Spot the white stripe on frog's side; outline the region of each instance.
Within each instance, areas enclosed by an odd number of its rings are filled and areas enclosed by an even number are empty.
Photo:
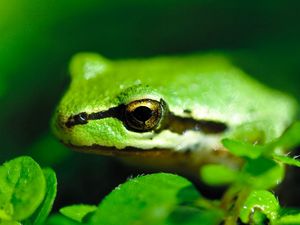
[[[181,134],[174,133],[168,130],[165,130],[161,132],[150,137],[146,140],[143,138],[142,140],[135,137],[134,139],[127,143],[125,143],[126,147],[131,147],[140,148],[142,152],[142,150],[153,149],[153,148],[164,149],[173,149],[177,152],[184,151],[210,151],[224,148],[220,142],[222,135],[210,135],[204,134],[198,131],[189,130]]]

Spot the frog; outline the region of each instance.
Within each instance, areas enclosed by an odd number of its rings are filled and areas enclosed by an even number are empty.
[[[81,152],[119,157],[133,164],[164,170],[194,171],[209,163],[223,164],[233,167],[239,166],[241,162],[222,145],[222,140],[228,138],[256,144],[266,144],[281,136],[284,132],[294,121],[298,113],[299,106],[296,100],[287,94],[271,88],[256,80],[245,71],[234,64],[229,56],[219,52],[197,53],[192,54],[159,56],[140,58],[111,60],[97,53],[89,52],[83,52],[75,55],[71,60],[69,66],[71,81],[69,86],[55,111],[52,121],[53,132],[61,142],[73,149]]]

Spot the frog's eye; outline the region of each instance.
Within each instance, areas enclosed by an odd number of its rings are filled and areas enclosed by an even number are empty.
[[[137,100],[132,102],[127,105],[126,104],[125,114],[126,124],[130,129],[141,132],[145,132],[154,129],[158,126],[160,121],[161,121],[163,113],[163,105],[162,103],[155,100],[149,99],[143,99],[141,100]]]

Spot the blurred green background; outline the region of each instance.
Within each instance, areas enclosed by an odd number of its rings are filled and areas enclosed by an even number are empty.
[[[98,52],[109,58],[118,58],[141,57],[165,54],[177,54],[200,51],[218,50],[227,52],[236,64],[255,77],[268,85],[289,93],[300,99],[300,4],[292,0],[281,1],[267,0],[263,1],[179,0],[154,0],[150,1],[140,0],[88,0],[84,1],[74,0],[57,1],[53,0],[38,1],[34,0],[0,0],[0,100],[1,104],[0,117],[0,163],[17,155],[30,155],[43,166],[50,166],[57,170],[59,189],[56,207],[74,203],[96,203],[114,187],[125,180],[129,175],[140,173],[136,169],[125,166],[115,159],[72,152],[60,144],[51,134],[49,123],[53,111],[69,82],[67,67],[70,56],[80,51],[91,51]],[[289,178],[289,204],[300,206],[300,194],[297,181],[300,175],[296,175]]]

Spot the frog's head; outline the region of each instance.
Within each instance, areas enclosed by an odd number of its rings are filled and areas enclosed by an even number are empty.
[[[57,108],[53,121],[53,129],[55,134],[62,142],[78,150],[105,153],[105,151],[124,152],[130,148],[142,150],[159,149],[172,149],[179,150],[199,147],[199,141],[204,134],[198,131],[202,125],[207,127],[206,132],[215,134],[226,130],[226,125],[205,121],[194,121],[188,118],[192,111],[179,106],[178,98],[174,98],[166,94],[168,82],[164,81],[163,72],[155,63],[148,67],[136,60],[115,62],[109,60],[97,54],[87,53],[82,53],[75,56],[70,63],[70,71],[72,80],[69,88]],[[212,135],[211,138],[205,138],[205,142],[216,143],[217,135]],[[152,69],[157,76],[151,77]],[[148,77],[143,74],[145,71],[149,72]],[[177,115],[182,113],[183,117]],[[176,94],[176,90],[171,93]]]

